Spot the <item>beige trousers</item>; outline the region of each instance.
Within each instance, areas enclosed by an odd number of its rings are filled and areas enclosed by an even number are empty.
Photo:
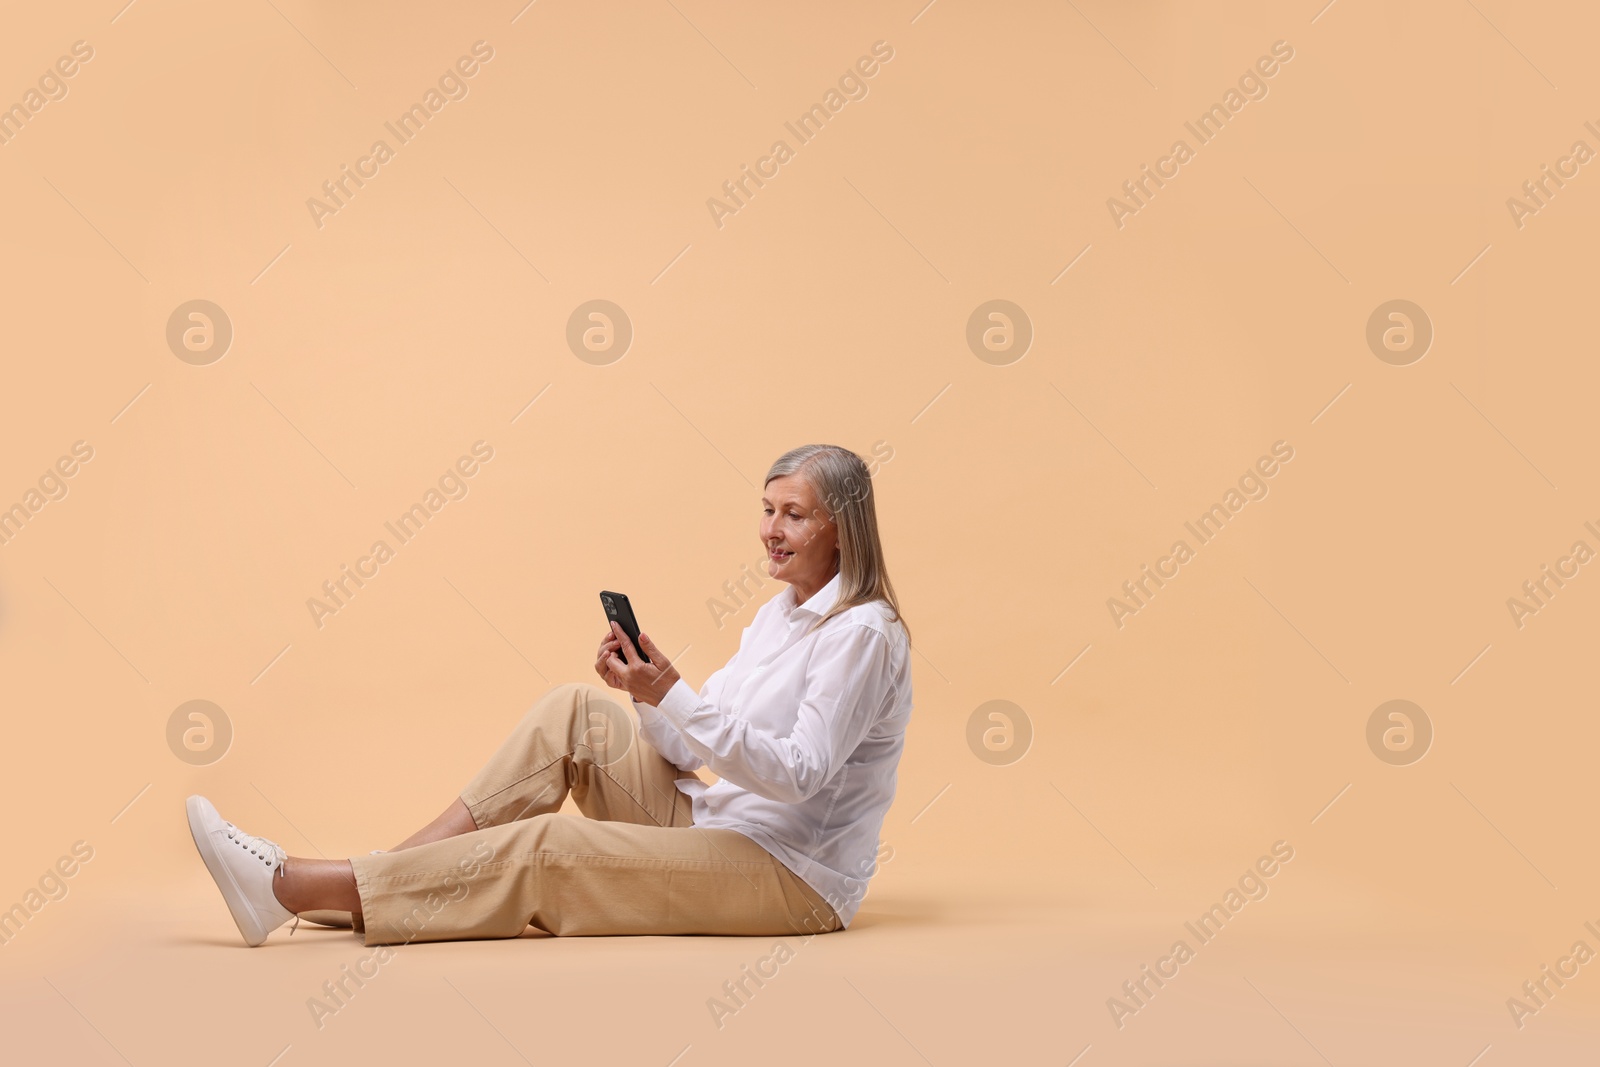
[[[361,932],[366,945],[520,936],[529,926],[554,935],[690,934],[797,935],[839,930],[838,916],[822,897],[755,842],[737,831],[693,827],[691,799],[673,787],[677,778],[694,776],[671,765],[639,735],[631,706],[597,685],[571,683],[556,686],[539,699],[461,795],[478,827],[477,831],[395,852],[351,857],[362,906]],[[569,792],[582,815],[556,813]]]

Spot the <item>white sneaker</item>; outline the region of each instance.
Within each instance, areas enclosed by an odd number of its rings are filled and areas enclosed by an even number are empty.
[[[197,850],[222,894],[233,918],[247,944],[254,947],[263,943],[271,932],[295,916],[279,903],[273,891],[273,877],[282,873],[286,852],[272,841],[245,833],[222,818],[206,797],[189,796],[186,805],[189,825]]]

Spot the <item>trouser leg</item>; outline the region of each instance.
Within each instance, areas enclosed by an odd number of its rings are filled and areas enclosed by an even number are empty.
[[[365,915],[365,944],[517,937],[529,926],[556,935],[699,934],[800,936],[839,929],[838,918],[824,899],[755,842],[736,831],[605,821],[547,812],[397,852],[351,858]]]
[[[688,826],[692,811],[691,799],[673,786],[677,779],[694,775],[677,769],[639,736],[631,707],[599,686],[569,682],[549,689],[532,707],[460,795],[480,829],[557,811],[569,793],[587,818],[662,826]]]

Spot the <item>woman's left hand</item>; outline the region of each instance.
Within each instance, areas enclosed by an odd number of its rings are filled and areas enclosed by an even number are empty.
[[[644,663],[633,643],[617,623],[611,623],[612,634],[601,647],[615,646],[602,658],[608,674],[607,684],[628,691],[631,697],[641,703],[657,706],[681,676],[647,634],[641,633],[639,644],[652,662]],[[624,647],[628,657],[625,662],[622,653]]]

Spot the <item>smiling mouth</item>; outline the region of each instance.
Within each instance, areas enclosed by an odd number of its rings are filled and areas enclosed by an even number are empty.
[[[782,562],[792,557],[793,553],[780,550],[769,549],[769,557],[776,562]]]

